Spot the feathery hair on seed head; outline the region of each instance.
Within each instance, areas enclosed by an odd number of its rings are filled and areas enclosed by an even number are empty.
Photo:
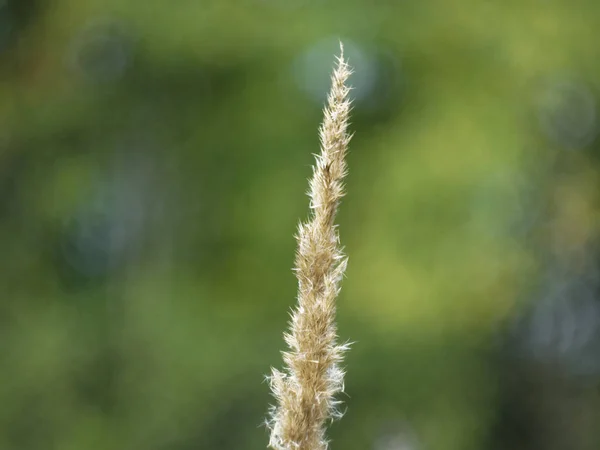
[[[325,424],[327,420],[341,417],[335,395],[344,390],[343,371],[339,366],[349,345],[337,344],[337,330],[335,322],[336,300],[347,262],[339,244],[339,236],[334,222],[339,203],[344,194],[343,179],[347,171],[345,158],[351,137],[347,131],[351,103],[348,96],[350,89],[345,83],[352,73],[343,56],[343,47],[340,42],[340,55],[331,79],[332,84],[324,111],[324,118],[319,130],[320,149],[309,185],[309,192],[311,213],[308,222],[299,224],[297,236],[298,246],[295,261],[295,273],[298,280],[298,303],[292,314],[289,332],[283,335],[290,350],[283,352],[284,371],[273,369],[270,379],[271,390],[278,403],[272,407],[267,425],[271,431],[269,446],[275,450],[326,450],[328,445],[325,435]]]

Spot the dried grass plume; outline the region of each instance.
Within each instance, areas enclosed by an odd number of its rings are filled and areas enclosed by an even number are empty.
[[[344,390],[343,373],[340,364],[349,344],[341,345],[337,343],[337,330],[335,322],[336,300],[347,262],[340,246],[337,228],[334,222],[339,203],[344,194],[343,179],[347,172],[345,158],[351,137],[347,131],[350,108],[348,97],[350,89],[345,83],[352,72],[343,56],[343,47],[340,42],[340,53],[332,78],[332,84],[320,129],[321,153],[317,155],[309,190],[311,214],[308,221],[299,225],[297,237],[298,245],[294,268],[298,281],[298,303],[292,314],[289,331],[283,336],[290,349],[282,354],[285,365],[284,371],[273,370],[269,380],[277,405],[272,407],[267,424],[271,431],[269,446],[276,450],[325,450],[328,444],[325,435],[326,420],[342,417],[338,407],[340,402],[334,396]]]

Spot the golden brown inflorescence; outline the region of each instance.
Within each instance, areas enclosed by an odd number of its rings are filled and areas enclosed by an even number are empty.
[[[348,97],[350,89],[345,83],[352,72],[343,56],[343,48],[340,43],[341,52],[332,76],[332,84],[320,129],[321,153],[317,155],[309,190],[311,214],[308,221],[299,225],[297,237],[298,245],[294,269],[298,280],[298,303],[292,314],[289,332],[284,335],[289,350],[283,353],[285,368],[282,372],[273,368],[270,380],[271,390],[278,403],[271,410],[270,418],[267,423],[271,431],[269,446],[276,450],[325,450],[328,444],[325,435],[326,420],[342,417],[338,408],[340,401],[334,397],[344,389],[344,371],[339,367],[348,344],[341,345],[337,343],[337,330],[335,322],[336,302],[347,261],[340,246],[335,218],[339,203],[344,194],[343,179],[347,171],[345,158],[351,136],[347,133],[349,115],[351,107]]]

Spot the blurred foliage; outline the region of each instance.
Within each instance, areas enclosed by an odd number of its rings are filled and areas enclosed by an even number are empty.
[[[503,409],[503,329],[531,297],[548,248],[561,255],[561,247],[596,234],[597,144],[595,140],[595,100],[600,84],[600,51],[596,43],[600,3],[590,0],[463,1],[203,0],[173,2],[94,0],[0,0],[0,228],[1,258],[0,449],[128,449],[161,450],[265,448],[268,439],[262,423],[270,398],[262,376],[281,364],[282,334],[295,293],[292,265],[295,225],[307,212],[306,181],[318,142],[316,130],[321,116],[320,87],[331,66],[337,37],[344,41],[355,64],[356,95],[347,197],[341,210],[340,233],[351,260],[339,308],[341,338],[356,341],[347,361],[347,415],[331,428],[332,448],[389,450],[404,448],[381,436],[410,427],[417,448],[445,449],[531,448],[521,444],[502,447],[495,425]],[[574,448],[598,448],[593,399],[573,409],[590,411]],[[549,216],[558,217],[561,240],[548,230]]]

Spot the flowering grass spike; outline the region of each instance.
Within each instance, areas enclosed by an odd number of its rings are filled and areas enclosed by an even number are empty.
[[[340,366],[349,344],[341,345],[337,343],[337,330],[335,322],[336,302],[347,261],[340,246],[335,218],[339,203],[344,194],[343,179],[347,171],[345,158],[351,137],[347,132],[350,107],[348,96],[350,89],[345,83],[352,72],[343,56],[343,47],[340,42],[340,53],[332,77],[332,84],[324,112],[324,118],[319,130],[321,151],[317,156],[309,191],[311,213],[308,221],[299,225],[297,237],[298,245],[294,268],[298,281],[298,303],[293,311],[289,331],[283,336],[290,350],[283,353],[284,371],[273,370],[269,380],[277,405],[272,407],[267,424],[271,431],[269,446],[276,450],[325,450],[328,445],[325,435],[326,420],[342,417],[338,408],[340,401],[334,397],[344,389],[344,373]]]

